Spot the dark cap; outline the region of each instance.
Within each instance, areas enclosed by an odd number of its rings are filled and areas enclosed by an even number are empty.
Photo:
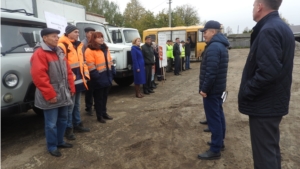
[[[50,28],[45,28],[43,29],[42,29],[41,33],[41,37],[42,37],[49,34],[55,33],[59,34],[61,32],[59,30]]]
[[[95,31],[95,29],[91,27],[87,27],[84,29],[85,33],[86,33],[90,31]]]
[[[220,23],[216,21],[211,20],[206,23],[204,28],[199,31],[203,32],[206,31],[208,29],[220,29],[221,25]]]
[[[78,31],[78,28],[73,25],[68,25],[65,29],[65,33],[68,34],[69,34],[75,30],[77,29]]]
[[[180,43],[184,43],[186,42],[182,40]]]

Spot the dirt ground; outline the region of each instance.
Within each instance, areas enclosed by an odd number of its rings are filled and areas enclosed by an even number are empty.
[[[1,165],[3,169],[15,168],[20,169],[81,169],[85,168],[90,169],[194,169],[198,168],[205,169],[252,169],[253,165],[248,122],[248,117],[239,113],[237,107],[237,96],[242,72],[249,49],[232,49],[230,55],[227,88],[229,96],[223,106],[226,117],[227,130],[225,142],[226,148],[220,160],[210,161],[197,160],[197,154],[205,151],[209,148],[205,143],[210,140],[210,133],[202,132],[206,126],[198,123],[204,119],[202,99],[198,93],[199,62],[191,64],[192,69],[184,72],[179,76],[174,76],[171,72],[166,75],[167,80],[164,84],[160,83],[154,93],[141,99],[135,98],[133,86],[123,87],[113,86],[109,95],[108,106],[108,113],[115,118],[106,124],[97,123],[95,116],[86,116],[84,109],[84,99],[82,99],[81,113],[84,124],[92,130],[88,133],[76,133],[77,140],[69,141],[75,146],[70,149],[61,149],[62,157],[58,158],[52,156],[47,152],[45,143],[43,118],[36,116],[33,112],[21,114],[1,119],[2,134],[1,132]],[[282,163],[283,169],[300,169],[300,153],[299,149],[300,141],[300,72],[300,51],[297,51],[295,59],[292,93],[290,105],[290,113],[284,117],[281,123],[281,141]]]

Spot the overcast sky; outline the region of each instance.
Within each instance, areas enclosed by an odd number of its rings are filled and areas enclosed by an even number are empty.
[[[198,11],[201,21],[206,20],[216,20],[223,24],[226,29],[229,25],[232,29],[233,33],[237,33],[239,26],[239,33],[241,33],[247,26],[250,30],[256,23],[252,20],[252,14],[253,4],[254,0],[204,0],[172,0],[172,8],[186,4],[189,4],[195,7]],[[300,25],[300,0],[283,0],[282,4],[279,11],[290,23],[296,25]],[[169,8],[168,4],[169,0],[139,0],[143,6],[145,8],[154,12],[155,14],[165,8]],[[118,3],[121,11],[124,12],[127,4],[131,0],[110,0]]]

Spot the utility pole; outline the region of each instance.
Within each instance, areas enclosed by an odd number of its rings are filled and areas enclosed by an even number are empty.
[[[171,6],[172,0],[169,0],[169,27],[171,27]]]

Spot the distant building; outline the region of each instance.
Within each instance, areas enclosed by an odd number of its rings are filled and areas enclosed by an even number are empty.
[[[97,14],[89,12],[86,12],[86,20],[88,21],[99,22],[97,23],[107,24],[107,23],[104,16]]]
[[[230,44],[232,48],[249,48],[250,46],[250,38],[251,34],[250,33],[247,33],[243,34],[231,34],[227,37]]]
[[[295,40],[299,42],[300,42],[300,25],[290,25],[290,27],[295,37]]]

